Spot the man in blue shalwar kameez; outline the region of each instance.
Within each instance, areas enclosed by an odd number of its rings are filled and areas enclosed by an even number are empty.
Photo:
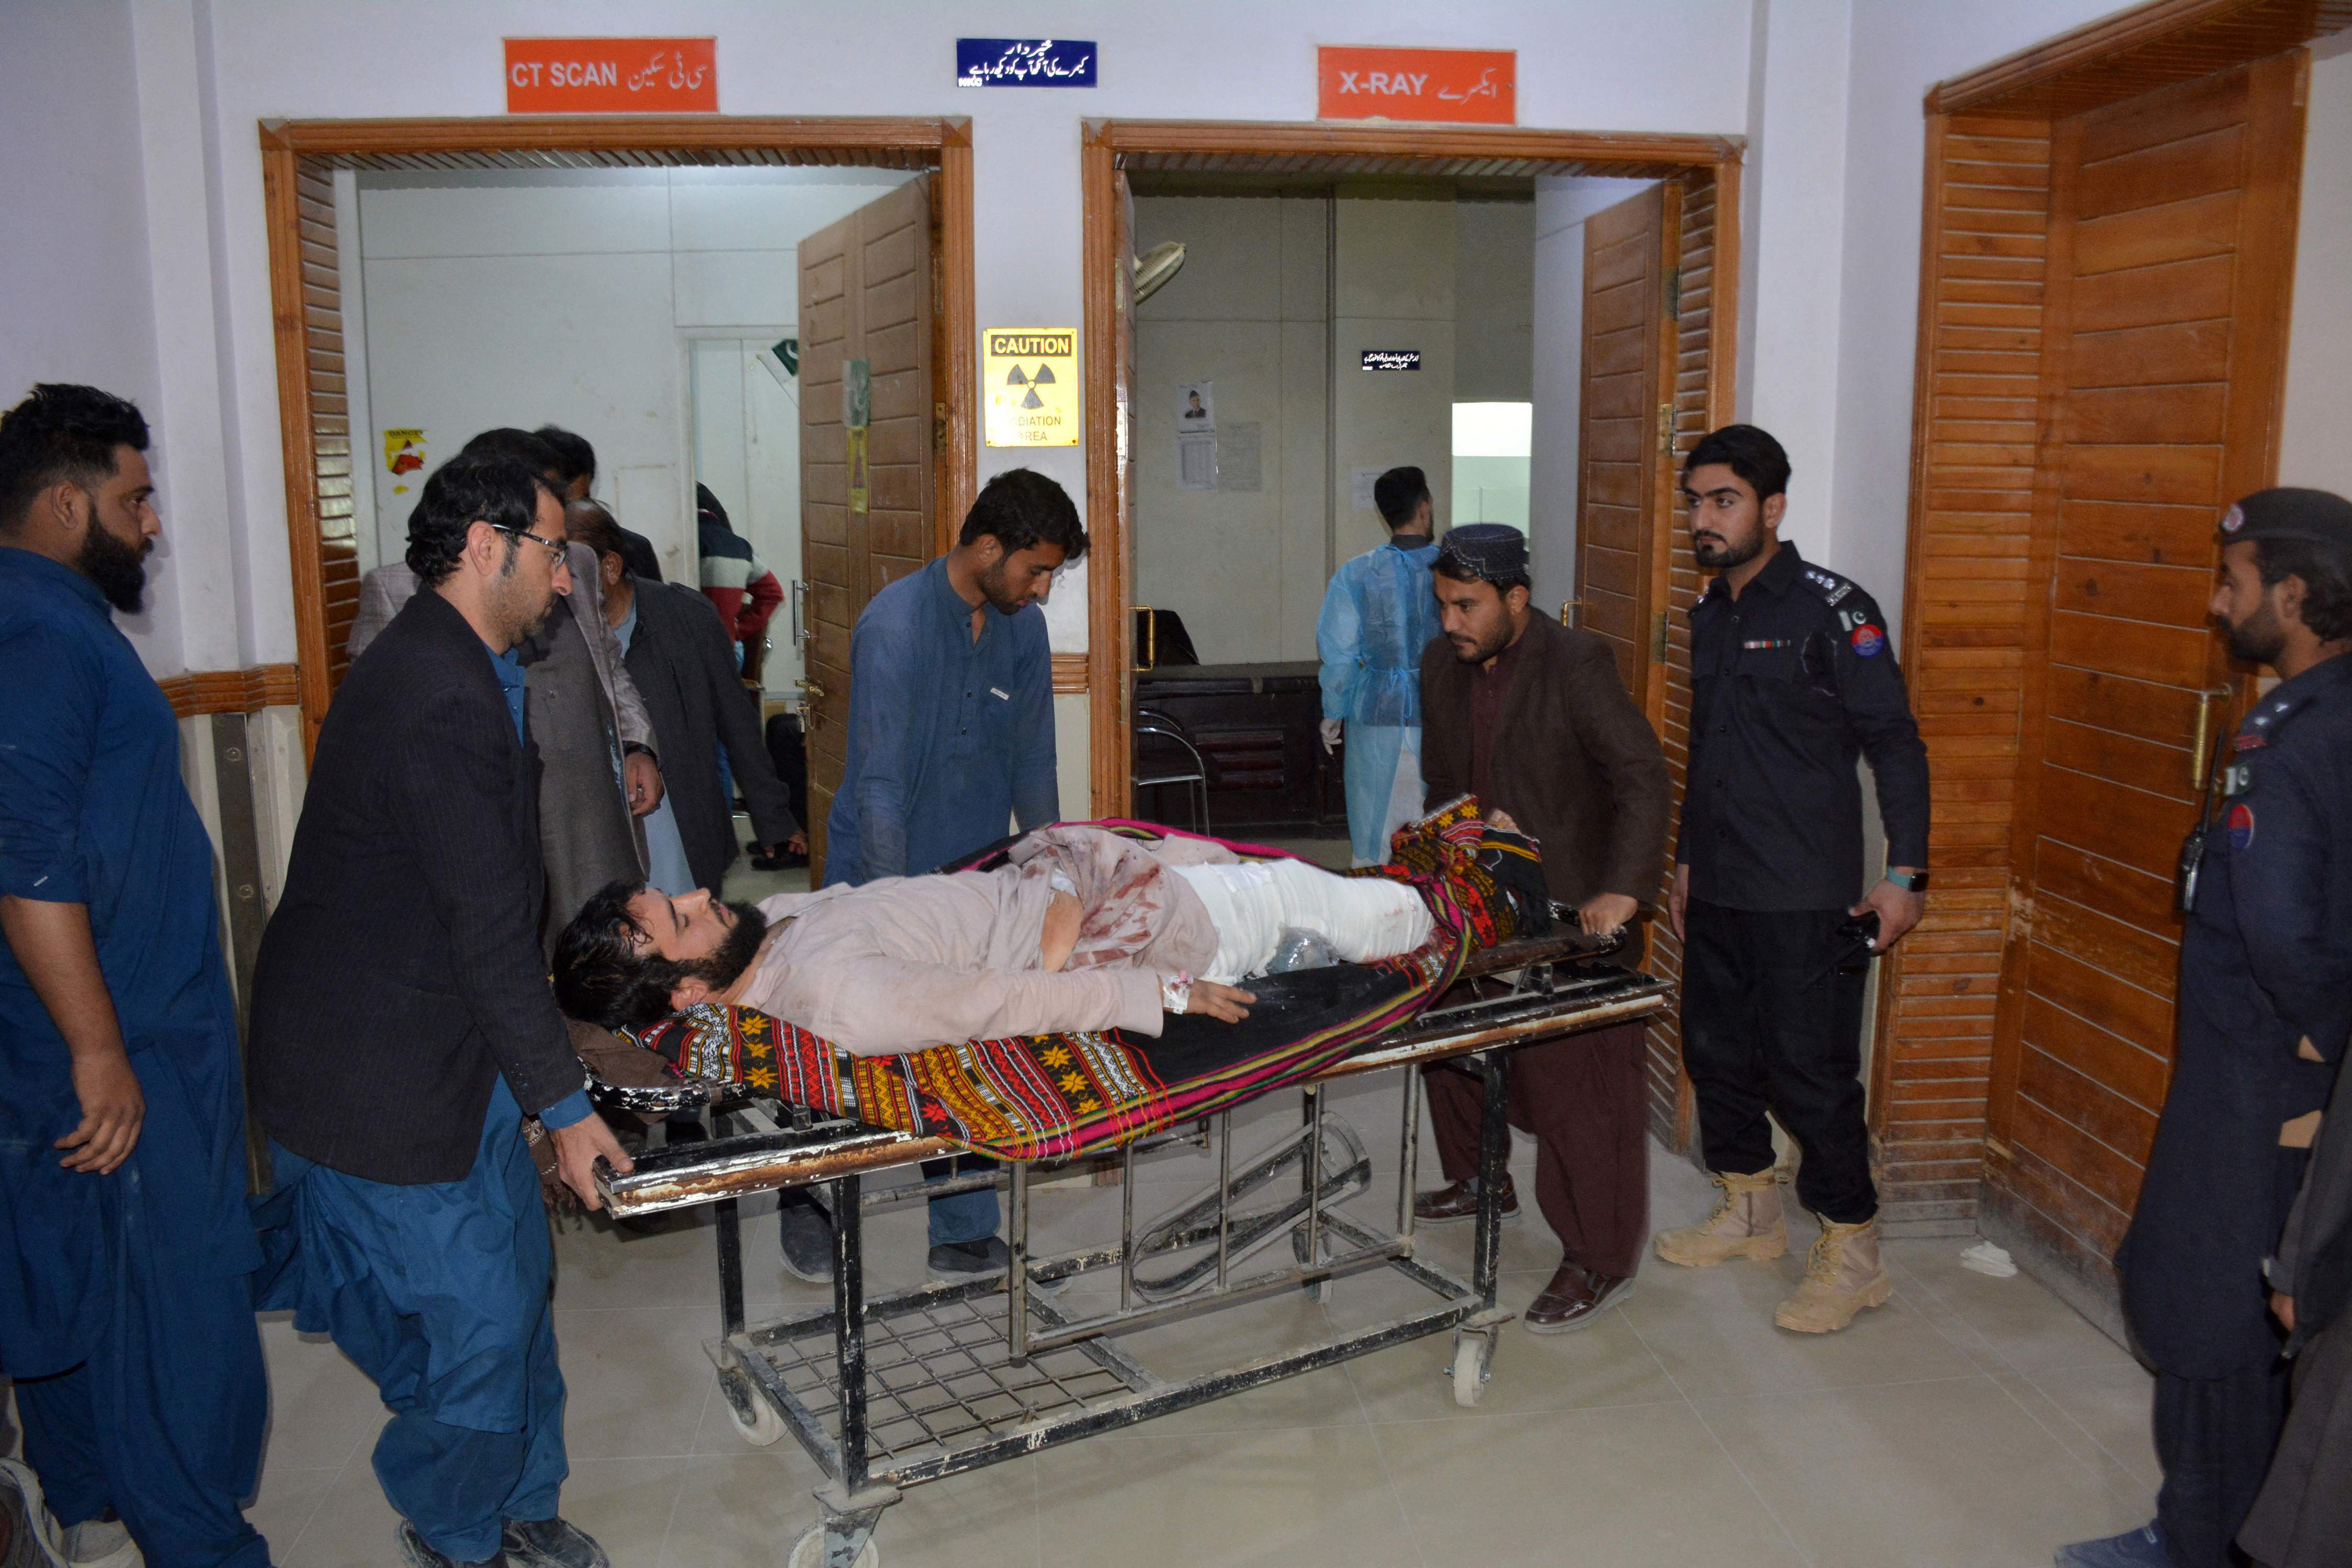
[[[1374,486],[1374,501],[1391,532],[1389,543],[1340,565],[1329,584],[1317,626],[1322,698],[1322,733],[1327,750],[1345,735],[1344,777],[1353,862],[1358,866],[1381,864],[1395,828],[1422,814],[1423,789],[1421,768],[1419,670],[1423,652],[1439,634],[1438,613],[1428,570],[1437,552],[1432,538],[1433,502],[1422,469],[1402,465],[1381,475]]]
[[[259,1257],[246,1213],[245,1113],[236,1012],[220,945],[211,843],[183,783],[173,710],[110,617],[140,607],[146,554],[158,532],[143,418],[132,404],[91,388],[47,384],[0,419],[0,1362],[16,1380],[26,1450],[58,1522],[91,1542],[113,1510],[152,1568],[265,1568],[268,1546],[240,1513],[256,1483],[267,1415],[266,1375],[250,1291]]]

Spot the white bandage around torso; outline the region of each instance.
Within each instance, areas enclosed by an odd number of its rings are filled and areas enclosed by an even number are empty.
[[[1434,926],[1420,896],[1402,883],[1380,879],[1341,877],[1300,861],[1275,861],[1228,865],[1181,865],[1169,868],[1198,894],[1212,916],[1218,936],[1216,956],[1203,979],[1228,985],[1263,972],[1275,955],[1283,932],[1290,927],[1320,935],[1343,961],[1354,962],[1410,953],[1428,939]]]

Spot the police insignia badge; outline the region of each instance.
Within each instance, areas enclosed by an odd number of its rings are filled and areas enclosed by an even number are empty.
[[[1882,630],[1871,624],[1865,623],[1855,628],[1851,636],[1851,644],[1860,657],[1873,657],[1879,653],[1885,643],[1885,635]]]
[[[2241,507],[2234,504],[2228,508],[2221,521],[2221,529],[2226,534],[2235,535],[2243,528],[2245,519]]]
[[[2250,804],[2240,802],[2231,806],[2227,817],[2228,833],[2232,849],[2242,852],[2250,849],[2254,841],[2256,829],[2255,814]]]

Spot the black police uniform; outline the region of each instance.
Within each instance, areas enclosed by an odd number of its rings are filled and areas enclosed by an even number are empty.
[[[2143,1355],[2157,1370],[2155,1437],[2165,1474],[2158,1514],[2174,1563],[2221,1565],[2259,1491],[2284,1419],[2286,1391],[2282,1333],[2269,1313],[2263,1262],[2277,1242],[2307,1162],[2305,1151],[2280,1146],[2281,1125],[2325,1104],[2352,1024],[2352,817],[2343,789],[2352,772],[2352,657],[2332,657],[2276,687],[2242,723],[2206,833],[2181,945],[2174,1071],[2133,1219],[2117,1257],[2126,1317]],[[2303,1060],[2298,1045],[2307,1038],[2326,1061]]]
[[[1849,579],[1808,563],[1785,541],[1735,600],[1720,576],[1691,612],[1694,691],[1688,776],[1676,860],[1690,869],[1682,983],[1682,1049],[1696,1090],[1704,1155],[1710,1170],[1753,1175],[1773,1165],[1768,1106],[1804,1149],[1798,1194],[1808,1209],[1842,1224],[1875,1217],[1858,1053],[1864,976],[1839,974],[1836,930],[1864,889],[1858,756],[1872,763],[1891,865],[1927,866],[1929,785],[1926,755],[1878,606]]]

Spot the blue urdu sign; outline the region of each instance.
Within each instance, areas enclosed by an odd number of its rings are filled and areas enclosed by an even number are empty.
[[[957,40],[957,87],[1020,87],[1094,88],[1097,84],[1097,46],[1093,40],[1054,39],[961,38]]]

